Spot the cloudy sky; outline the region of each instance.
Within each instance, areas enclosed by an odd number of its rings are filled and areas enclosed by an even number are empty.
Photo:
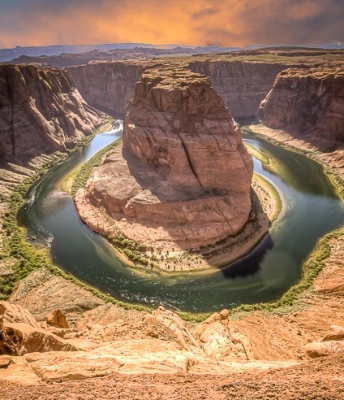
[[[121,42],[136,42],[158,44],[171,44],[244,46],[255,43],[265,44],[326,43],[344,41],[344,0],[0,0],[0,48],[10,48],[18,46],[61,44],[97,44]]]

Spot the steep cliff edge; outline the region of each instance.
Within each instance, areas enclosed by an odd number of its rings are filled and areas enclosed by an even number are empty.
[[[259,115],[263,123],[270,128],[284,130],[294,137],[302,139],[318,149],[325,151],[332,151],[343,145],[344,141],[344,72],[342,67],[338,66],[314,68],[306,69],[292,68],[281,72],[277,77],[272,89],[260,106]]]
[[[212,87],[208,77],[172,66],[147,69],[136,86],[135,95],[126,108],[124,124],[123,149],[119,146],[109,153],[100,167],[96,169],[88,182],[85,190],[81,189],[76,195],[76,204],[82,219],[95,230],[113,238],[120,236],[139,242],[152,260],[155,252],[150,247],[168,254],[159,265],[163,269],[176,269],[177,255],[182,251],[195,250],[230,237],[233,243],[236,236],[247,224],[251,210],[250,188],[253,168],[252,160],[242,142],[240,129],[221,98]],[[233,248],[214,264],[220,264],[237,257],[247,250],[247,245],[252,245],[252,239],[248,240],[247,236],[252,235],[257,242],[256,232],[260,238],[267,230],[267,221],[263,219],[257,225],[248,227],[244,233],[246,243],[238,254]],[[205,267],[202,259],[190,264],[188,269]]]
[[[85,65],[65,68],[73,79],[77,88],[88,103],[105,111],[116,116],[118,115],[122,116],[126,105],[132,97],[134,93],[135,86],[144,69],[149,63],[143,61],[139,62],[130,61],[132,62],[97,62]]]
[[[234,117],[254,117],[258,110],[260,103],[265,97],[270,90],[274,82],[276,75],[287,67],[287,63],[265,62],[234,61],[224,60],[216,60],[212,61],[206,60],[200,60],[189,63],[189,66],[192,71],[204,74],[210,77],[212,85],[223,99],[226,105],[231,111]]]
[[[251,117],[256,115],[260,103],[265,97],[271,88],[278,73],[288,67],[291,63],[236,61],[226,59],[210,61],[201,59],[189,62],[183,60],[174,61],[175,66],[183,65],[195,72],[203,74],[209,77],[214,88],[224,100],[226,106],[229,107],[234,117]],[[125,107],[134,94],[136,83],[144,70],[157,64],[166,65],[166,61],[155,61],[98,62],[85,65],[65,68],[72,77],[79,91],[88,103],[114,115],[123,115]]]
[[[24,163],[36,156],[70,148],[85,135],[91,134],[94,130],[96,125],[100,124],[100,118],[96,111],[89,107],[79,93],[69,76],[62,70],[38,67],[31,65],[24,66],[0,65],[0,136],[1,140],[0,153],[1,161],[7,161],[19,164]]]

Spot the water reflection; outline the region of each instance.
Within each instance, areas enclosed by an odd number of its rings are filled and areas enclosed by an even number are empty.
[[[273,249],[274,245],[272,237],[270,234],[266,234],[257,247],[250,253],[246,256],[221,269],[222,274],[225,278],[234,279],[238,277],[245,277],[256,274],[260,269],[266,255],[269,251]]]
[[[199,312],[217,310],[243,303],[253,303],[275,300],[300,279],[303,263],[314,247],[318,239],[343,223],[343,208],[330,181],[324,174],[321,166],[304,156],[290,152],[252,136],[248,136],[249,143],[257,149],[262,151],[271,158],[274,169],[268,171],[263,163],[255,158],[254,163],[255,172],[262,175],[278,189],[285,199],[286,205],[285,216],[260,243],[258,247],[249,255],[221,270],[161,275],[150,273],[140,273],[124,265],[114,254],[108,243],[100,236],[96,234],[80,221],[71,198],[61,195],[62,183],[71,171],[118,137],[119,124],[115,132],[97,135],[88,146],[75,152],[71,158],[53,170],[38,184],[31,191],[31,200],[21,214],[21,220],[28,229],[30,235],[41,236],[40,232],[48,233],[53,239],[51,250],[54,262],[66,271],[80,279],[119,299],[129,302],[148,304],[156,306],[162,304],[172,308],[188,311]]]

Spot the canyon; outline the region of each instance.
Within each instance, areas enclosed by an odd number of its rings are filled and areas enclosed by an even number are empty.
[[[300,396],[339,399],[344,390],[342,374],[343,356],[343,234],[340,230],[326,240],[326,254],[317,249],[311,258],[322,264],[320,271],[292,304],[270,310],[258,308],[248,313],[244,307],[237,311],[222,310],[210,316],[199,316],[202,322],[186,322],[167,309],[138,311],[135,307],[129,310],[93,294],[79,283],[61,276],[45,266],[38,268],[16,284],[16,288],[0,308],[2,317],[1,340],[16,329],[24,346],[19,355],[0,355],[0,394],[3,399],[39,397],[43,387],[47,399],[59,396],[107,396],[117,390],[122,391],[122,398],[145,395],[158,397],[169,392],[172,398],[202,396],[216,398],[243,396],[270,398],[277,394],[282,399]],[[256,59],[235,60],[232,56],[216,55],[211,59],[179,60],[175,62],[189,69],[190,78],[201,79],[208,89],[209,81],[198,72],[209,76],[213,86],[223,98],[220,116],[235,130],[236,125],[222,107],[232,104],[233,116],[254,117],[261,103],[259,114],[263,124],[249,126],[253,131],[288,146],[312,152],[312,156],[334,170],[340,177],[344,177],[342,141],[343,113],[343,56],[330,54],[285,56],[281,63],[282,51],[276,56],[271,52],[267,55],[237,55]],[[50,134],[39,143],[37,152],[26,144],[23,150],[15,151],[8,145],[1,151],[8,162],[1,171],[0,183],[2,192],[0,214],[2,222],[9,210],[9,202],[14,187],[58,156],[53,151],[75,146],[75,139],[91,132],[98,123],[101,113],[94,111],[80,98],[76,88],[88,102],[114,114],[123,112],[126,102],[134,93],[135,84],[144,71],[137,95],[127,108],[124,148],[133,152],[137,162],[151,163],[165,172],[170,168],[170,147],[165,147],[161,153],[144,138],[147,107],[153,96],[156,107],[151,119],[161,128],[167,121],[156,117],[162,112],[172,113],[180,92],[161,88],[149,75],[155,68],[164,69],[165,61],[107,62],[69,68],[61,74],[74,80],[62,96],[68,104],[76,96],[80,101],[72,106],[80,110],[58,108],[63,116],[72,116],[71,139],[55,134],[64,123],[44,125]],[[95,172],[88,185],[95,201],[101,199],[104,189],[95,178],[101,178],[105,168],[120,164],[121,150],[120,146],[105,157],[102,166]],[[15,273],[19,259],[2,258],[0,270],[2,280]],[[28,338],[47,338],[52,336],[54,340],[39,348],[41,353],[30,353]],[[51,315],[60,315],[57,310],[65,316],[68,327],[53,326]],[[48,69],[28,65],[28,70],[35,77],[50,73]],[[76,122],[74,114],[83,116],[87,112],[88,124],[83,131]],[[139,151],[141,147],[151,150],[149,161],[144,159]],[[36,125],[25,126],[26,132],[36,136]],[[150,94],[147,78],[156,90],[156,95]],[[178,179],[186,163],[173,172]],[[49,343],[60,343],[61,348],[49,347]],[[30,99],[27,108],[37,108]],[[5,117],[13,109],[7,105]],[[134,140],[130,140],[130,130],[134,130]],[[127,379],[128,372],[138,374]],[[204,129],[208,124],[200,123],[199,128]],[[246,217],[250,207],[247,198]],[[86,383],[74,381],[87,378]],[[243,192],[248,193],[244,183]]]
[[[193,71],[209,76],[212,85],[224,100],[226,105],[231,111],[234,118],[252,118],[256,117],[260,104],[271,89],[278,73],[289,68],[308,68],[328,65],[329,61],[333,65],[342,65],[342,51],[336,51],[297,49],[272,49],[232,52],[227,54],[197,55],[190,57],[177,58],[173,63],[183,66]],[[85,65],[67,66],[66,69],[74,81],[77,88],[88,103],[105,110],[116,117],[123,115],[124,109],[129,100],[133,97],[136,82],[146,68],[158,67],[171,62],[169,59],[158,58],[151,60],[139,60],[113,61],[96,60]]]

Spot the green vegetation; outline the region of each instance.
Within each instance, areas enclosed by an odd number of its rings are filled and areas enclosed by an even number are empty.
[[[315,249],[303,266],[303,275],[301,280],[287,291],[279,300],[270,303],[244,304],[232,309],[230,315],[234,318],[245,313],[260,310],[278,312],[284,312],[296,306],[296,304],[301,303],[303,297],[307,291],[311,290],[314,281],[325,266],[325,261],[331,254],[331,248],[329,243],[331,239],[336,239],[344,235],[344,227],[329,233],[319,240]],[[254,132],[248,127],[245,126],[241,128],[242,132],[251,134],[259,137],[276,145],[281,146],[291,151],[306,155],[312,159],[318,162],[317,157],[317,153],[296,149],[286,145],[282,145],[277,141]],[[344,200],[344,181],[340,178],[338,174],[331,169],[326,167],[324,171],[336,188],[342,200]]]
[[[43,266],[50,265],[50,260],[47,250],[37,250],[26,241],[26,232],[24,228],[18,226],[17,219],[18,212],[24,201],[28,188],[48,171],[54,163],[66,158],[66,155],[62,155],[59,159],[46,164],[34,175],[25,179],[24,181],[15,187],[8,202],[9,205],[8,210],[4,216],[2,227],[3,244],[3,251],[1,255],[1,260],[9,259],[13,260],[12,270],[14,270],[14,274],[0,280],[0,288],[3,298],[7,299],[12,292],[17,282],[26,277],[30,272]]]
[[[325,261],[331,254],[331,249],[329,243],[330,239],[337,238],[344,234],[344,228],[339,229],[339,230],[332,232],[325,236],[320,240],[316,249],[305,263],[304,265],[303,274],[301,281],[292,287],[277,301],[270,303],[263,303],[248,305],[242,305],[231,310],[231,315],[234,316],[243,312],[248,312],[260,310],[279,312],[284,312],[294,307],[297,303],[302,301],[302,297],[304,296],[306,291],[311,289],[315,279],[323,269],[325,266]]]
[[[262,164],[264,164],[268,165],[270,162],[270,157],[268,156],[263,152],[259,150],[247,143],[245,143],[245,145],[250,155],[262,162]]]
[[[11,259],[14,264],[10,267],[15,271],[12,275],[5,277],[0,280],[0,298],[6,301],[15,288],[16,284],[37,269],[44,268],[53,274],[62,277],[87,290],[108,303],[112,303],[120,306],[125,309],[135,309],[141,311],[151,309],[148,307],[130,304],[118,301],[94,288],[83,283],[72,276],[55,267],[52,263],[47,249],[38,249],[27,242],[26,230],[18,225],[17,220],[17,215],[25,200],[25,196],[29,188],[43,176],[56,162],[66,158],[65,153],[59,159],[47,164],[43,167],[34,175],[26,179],[21,183],[15,187],[8,202],[9,206],[4,218],[2,226],[3,246],[3,251],[0,256],[1,260]]]
[[[104,155],[109,151],[118,145],[121,141],[121,139],[118,139],[97,153],[79,169],[73,181],[71,193],[74,198],[76,193],[80,188],[84,187],[92,172],[94,168],[100,165]]]
[[[89,291],[106,302],[114,304],[126,309],[132,309],[150,311],[150,307],[121,302],[80,281],[52,265],[47,249],[39,250],[28,243],[26,239],[26,230],[17,224],[17,214],[25,199],[26,194],[30,186],[41,178],[54,164],[66,158],[65,154],[45,165],[34,175],[26,179],[13,190],[10,200],[0,195],[1,201],[8,202],[9,206],[4,218],[2,227],[3,245],[3,251],[0,255],[0,260],[13,260],[11,267],[14,271],[13,275],[5,277],[0,280],[0,295],[2,299],[8,298],[18,282],[35,270],[43,267],[55,275],[60,276]],[[236,318],[248,312],[259,310],[263,310],[271,312],[284,312],[301,303],[305,292],[311,290],[315,279],[325,266],[325,262],[331,254],[330,240],[344,235],[344,227],[323,237],[310,257],[305,263],[302,279],[278,300],[274,302],[248,305],[242,305],[231,310],[231,317]],[[128,239],[119,234],[109,237],[110,241],[131,260],[152,267],[157,266],[156,262],[161,258],[152,252],[150,256],[141,254],[145,250],[140,243]],[[91,158],[77,173],[73,186],[73,196],[76,191],[85,184],[94,167],[98,166],[106,152],[118,144],[118,140]],[[325,171],[337,189],[340,196],[344,199],[344,181],[332,170],[326,167]],[[192,322],[200,322],[209,317],[211,313],[201,313],[197,314],[184,312],[177,312],[182,319]],[[316,154],[298,150],[298,152],[305,153],[316,161]],[[243,132],[256,134],[244,126]],[[172,263],[175,257],[170,257]],[[280,144],[273,140],[269,140],[274,143]]]

